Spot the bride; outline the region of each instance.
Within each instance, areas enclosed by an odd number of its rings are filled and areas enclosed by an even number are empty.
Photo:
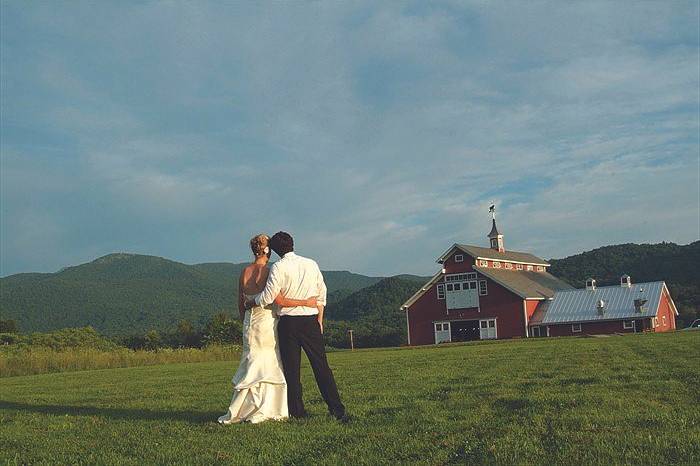
[[[261,292],[265,287],[269,272],[267,265],[270,257],[269,237],[261,234],[251,239],[249,244],[256,259],[242,271],[239,280],[239,312],[243,321],[243,349],[238,369],[233,377],[234,393],[227,413],[217,419],[220,424],[230,424],[244,422],[258,423],[270,419],[280,420],[288,417],[287,394],[286,382],[283,374],[276,331],[278,320],[274,310],[268,307],[256,307],[245,311],[244,304],[246,300]],[[280,294],[275,300],[275,305],[282,307],[305,306],[316,307],[316,297],[303,300],[287,299]]]

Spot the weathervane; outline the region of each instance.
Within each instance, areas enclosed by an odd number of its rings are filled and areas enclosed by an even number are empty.
[[[494,203],[490,205],[489,209],[489,213],[493,214],[492,215],[492,219],[495,220],[495,212],[496,208],[495,203]]]

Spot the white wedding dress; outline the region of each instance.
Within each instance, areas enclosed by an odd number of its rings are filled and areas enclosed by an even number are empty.
[[[218,418],[220,424],[230,424],[244,422],[256,423],[271,419],[278,420],[288,418],[287,387],[282,368],[277,336],[277,317],[272,309],[258,306],[246,311],[243,324],[243,347],[239,366],[232,380],[234,392],[227,414]]]

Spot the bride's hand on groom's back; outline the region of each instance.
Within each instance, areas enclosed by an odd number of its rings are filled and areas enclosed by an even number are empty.
[[[317,306],[317,296],[313,296],[311,297],[306,299],[306,303],[305,306],[307,307],[311,307],[316,308]]]

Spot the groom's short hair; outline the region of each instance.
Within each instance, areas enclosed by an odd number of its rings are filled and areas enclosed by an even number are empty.
[[[285,255],[285,254],[294,250],[294,244],[292,236],[289,233],[282,231],[276,233],[270,238],[269,245],[272,250],[281,257]]]

